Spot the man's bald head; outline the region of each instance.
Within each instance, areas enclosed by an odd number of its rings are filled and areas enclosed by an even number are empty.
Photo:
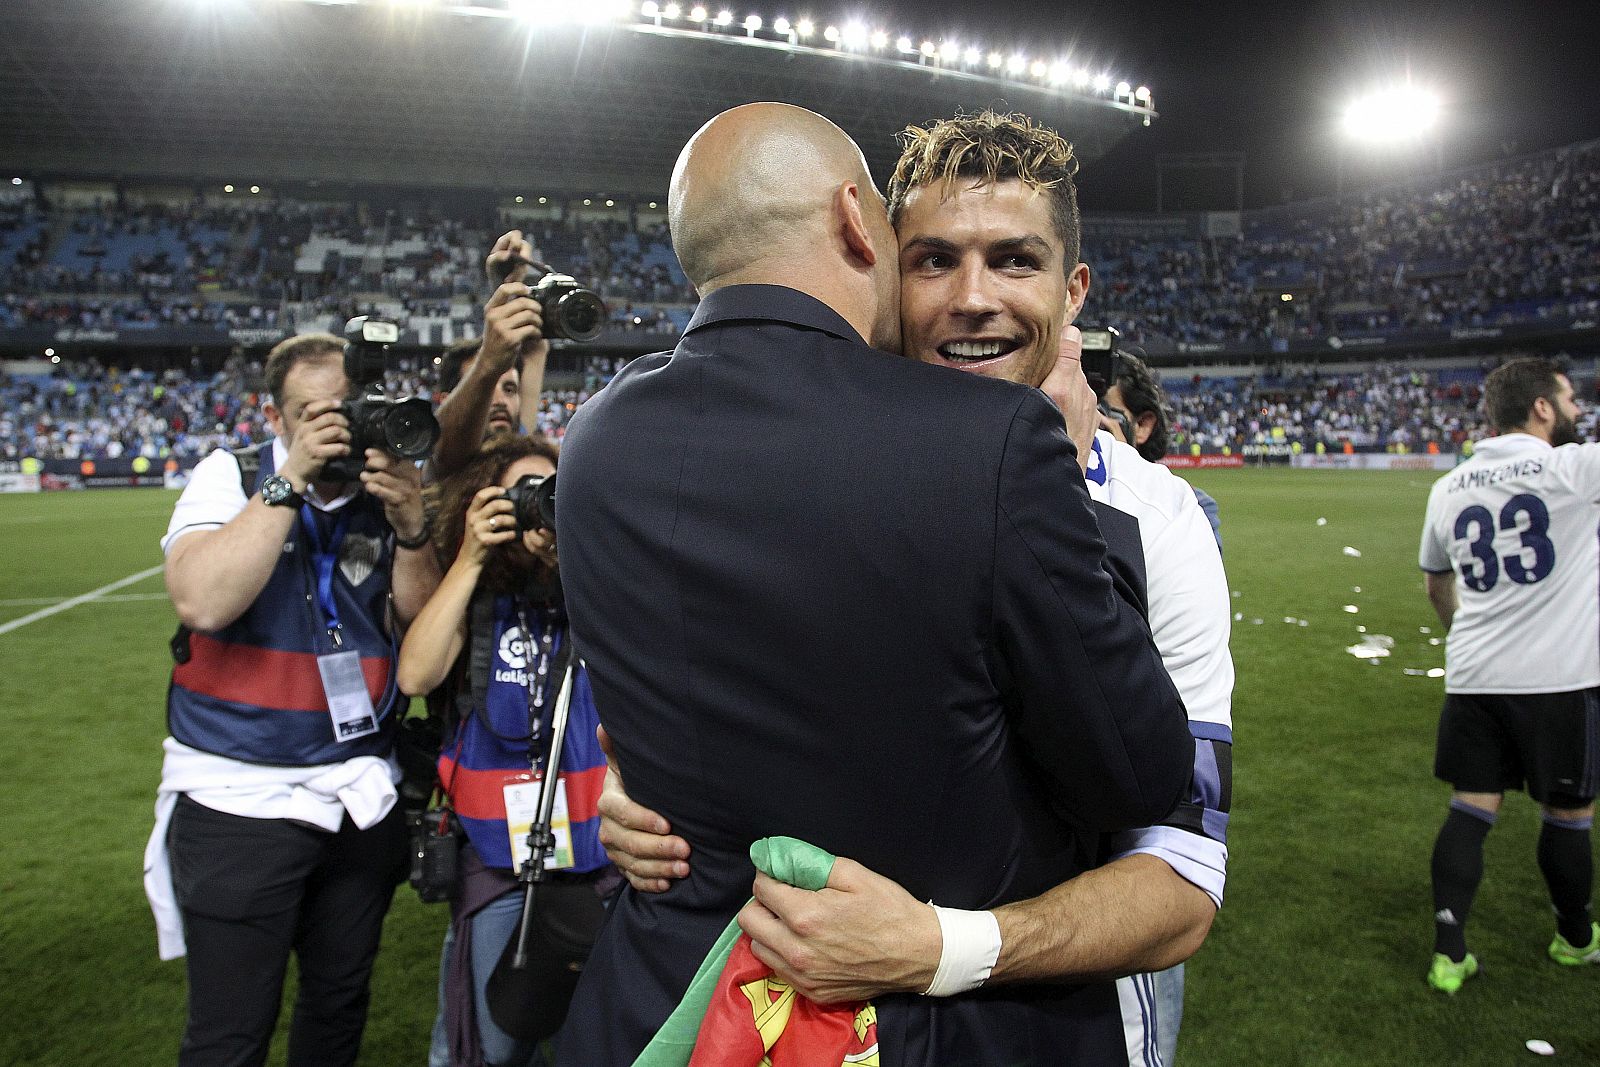
[[[798,253],[814,252],[826,239],[834,192],[844,183],[853,183],[878,200],[860,149],[841,128],[810,110],[779,103],[754,103],[730,109],[710,120],[690,139],[676,162],[669,191],[668,214],[674,248],[688,278],[703,293],[767,258],[791,259]]]

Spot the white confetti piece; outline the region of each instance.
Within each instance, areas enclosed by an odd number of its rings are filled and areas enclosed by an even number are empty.
[[[1547,1041],[1540,1039],[1531,1039],[1525,1042],[1525,1046],[1527,1050],[1538,1055],[1547,1057],[1555,1055],[1555,1049],[1553,1045]]]
[[[1358,614],[1360,610],[1358,606],[1351,604],[1343,605],[1343,611],[1352,614]]]
[[[1432,628],[1427,626],[1419,627],[1419,632],[1423,634],[1432,634]]]
[[[1434,637],[1435,638],[1430,638],[1428,642],[1430,646],[1437,646],[1441,644],[1441,639]]]
[[[1376,634],[1364,636],[1360,643],[1346,648],[1347,653],[1359,659],[1368,660],[1375,660],[1390,657],[1394,642],[1393,638],[1386,635]]]
[[[1286,624],[1293,625],[1297,623],[1297,618],[1292,616],[1285,616],[1282,621]]]
[[[1358,625],[1356,628],[1358,633],[1366,634],[1367,630],[1366,626],[1362,625]]]
[[[1234,615],[1234,621],[1243,621],[1243,616],[1241,612],[1236,612]]]
[[[1431,678],[1443,678],[1445,675],[1445,670],[1442,668],[1430,668],[1426,675]]]
[[[1309,626],[1309,621],[1301,618],[1298,622],[1298,626],[1304,628]]]
[[[1262,618],[1253,618],[1251,621],[1252,625],[1263,625],[1264,621]]]
[[[1362,587],[1358,586],[1352,586],[1352,592],[1359,595],[1362,591]]]
[[[1359,558],[1363,555],[1360,550],[1351,546],[1344,546],[1342,551],[1345,556]]]
[[[1316,521],[1316,525],[1320,527],[1326,526],[1328,521],[1325,517],[1319,517]]]

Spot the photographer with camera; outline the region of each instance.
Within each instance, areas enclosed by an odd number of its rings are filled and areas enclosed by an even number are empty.
[[[284,341],[268,355],[266,417],[276,437],[257,449],[214,452],[196,467],[163,539],[167,586],[180,621],[167,708],[169,731],[145,875],[164,960],[187,955],[188,1016],[178,1060],[181,1065],[262,1064],[276,1023],[289,953],[298,957],[299,987],[288,1043],[287,1064],[351,1064],[357,1057],[384,916],[405,865],[405,827],[395,805],[394,729],[405,703],[393,679],[398,631],[421,608],[440,578],[428,541],[416,464],[366,444],[363,423],[385,420],[369,399],[350,405],[345,346],[332,335],[314,334]]]
[[[399,687],[408,694],[427,694],[443,684],[450,699],[438,769],[441,789],[466,835],[455,864],[456,885],[418,890],[450,892],[453,919],[442,951],[439,1010],[429,1061],[433,1067],[526,1064],[560,1021],[578,974],[562,965],[538,993],[539,1001],[515,1012],[534,1032],[508,1033],[490,1013],[490,978],[518,935],[533,860],[529,842],[534,797],[553,748],[560,746],[558,787],[550,827],[554,835],[553,860],[545,862],[534,907],[537,919],[582,927],[591,939],[603,913],[602,898],[621,883],[599,845],[597,803],[606,767],[596,739],[597,716],[586,671],[574,660],[557,572],[553,529],[556,447],[543,438],[499,436],[438,487],[435,539],[441,552],[454,558],[437,591],[407,633],[399,660]],[[552,716],[565,690],[568,716],[563,732]],[[532,964],[543,972],[551,960],[543,957]]]
[[[533,246],[518,229],[501,236],[485,259],[485,275],[494,289],[485,307],[484,336],[476,349],[467,343],[444,354],[439,385],[446,396],[438,411],[442,432],[430,469],[435,481],[448,477],[471,459],[484,440],[498,432],[533,432],[552,337],[586,342],[598,337],[606,312],[598,296],[534,260]]]

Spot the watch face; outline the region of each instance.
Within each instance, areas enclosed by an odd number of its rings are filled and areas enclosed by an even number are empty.
[[[280,476],[274,475],[263,480],[262,493],[264,502],[268,504],[280,504],[289,500],[293,493],[292,483]]]

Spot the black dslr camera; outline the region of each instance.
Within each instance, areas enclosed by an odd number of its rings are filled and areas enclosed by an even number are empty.
[[[399,341],[398,326],[362,316],[349,320],[345,329],[344,370],[351,383],[351,395],[337,410],[348,419],[351,438],[349,455],[328,460],[323,469],[327,480],[353,481],[365,467],[364,452],[375,447],[399,458],[414,460],[428,457],[441,432],[429,402],[419,398],[388,399],[376,387],[385,373],[388,348]]]
[[[541,334],[547,339],[562,338],[578,342],[591,342],[599,336],[606,322],[606,308],[599,295],[579,285],[572,276],[557,273],[548,265],[513,256],[495,266],[499,285],[503,284],[516,266],[525,265],[540,277],[532,284],[530,296],[539,303],[543,323]]]
[[[1127,412],[1110,406],[1106,401],[1107,392],[1116,382],[1122,346],[1120,332],[1114,327],[1082,328],[1081,366],[1088,383],[1095,394],[1099,412],[1115,420],[1122,426],[1125,441],[1132,445],[1136,440],[1132,424]]]
[[[555,517],[556,475],[523,475],[504,495],[513,504],[516,528],[519,533],[542,530],[555,531]]]

